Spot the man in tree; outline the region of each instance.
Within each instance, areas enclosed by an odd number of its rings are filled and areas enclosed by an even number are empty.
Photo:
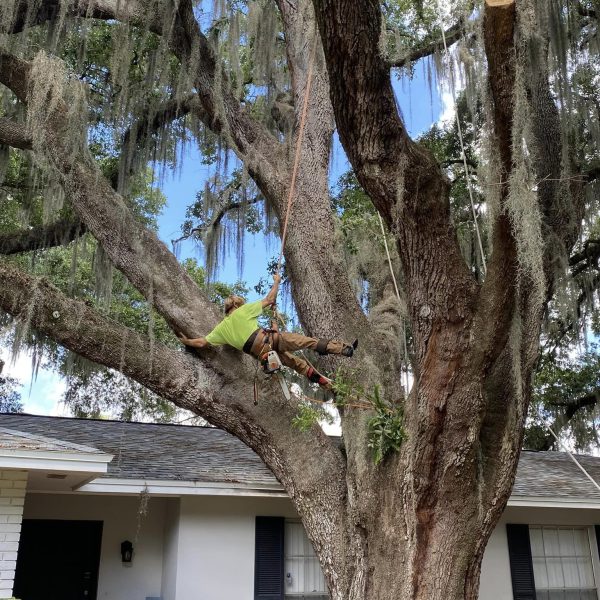
[[[281,277],[275,273],[273,287],[263,299],[247,304],[242,296],[232,295],[225,300],[224,308],[225,318],[205,337],[189,339],[180,333],[180,340],[187,346],[194,348],[203,348],[209,345],[216,346],[226,344],[253,356],[262,361],[270,350],[278,352],[282,363],[328,390],[332,389],[332,381],[321,374],[306,360],[292,353],[297,350],[308,349],[314,350],[321,355],[334,354],[351,357],[358,344],[358,339],[351,344],[331,340],[314,338],[291,332],[279,332],[272,329],[261,328],[257,320],[264,308],[275,305]]]

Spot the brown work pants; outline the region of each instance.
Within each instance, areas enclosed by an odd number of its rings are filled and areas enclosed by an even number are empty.
[[[301,334],[286,332],[279,332],[266,334],[263,330],[259,330],[251,349],[251,354],[257,358],[272,349],[277,352],[282,363],[305,377],[312,367],[305,359],[297,355],[293,354],[293,351],[307,349],[316,350],[318,339],[301,335]],[[328,354],[340,354],[347,344],[333,340],[327,342],[326,350]]]

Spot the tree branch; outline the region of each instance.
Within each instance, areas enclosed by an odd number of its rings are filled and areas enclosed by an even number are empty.
[[[389,63],[389,67],[402,68],[418,60],[443,50],[443,39],[439,37],[414,48],[402,56]],[[444,31],[447,45],[449,47],[458,41],[463,34],[464,24],[462,19]]]
[[[148,338],[105,317],[84,302],[68,298],[46,280],[35,278],[22,272],[12,265],[0,261],[0,309],[25,322],[28,326],[42,334],[47,335],[65,347],[107,367],[115,368],[184,408],[198,412],[198,404],[210,406],[215,399],[214,393],[220,386],[218,376],[186,354],[172,350],[160,344],[152,343]],[[186,390],[187,386],[194,390],[193,394]]]
[[[69,6],[68,15],[106,20],[113,19],[122,19],[147,22],[150,30],[156,33],[161,31],[166,21],[161,20],[162,14],[149,2],[147,9],[143,0],[91,0],[90,2],[78,3],[74,6]],[[12,22],[6,21],[0,24],[0,32],[11,34],[19,33],[28,28],[37,26],[49,21],[52,21],[59,17],[62,6],[62,0],[43,0],[32,5],[31,0],[17,0],[14,7],[14,13],[15,17]]]
[[[565,402],[562,406],[566,407],[564,415],[568,423],[575,415],[576,413],[585,408],[595,406],[600,400],[600,387],[591,392],[582,396],[573,401]]]
[[[381,58],[378,43],[382,17],[379,2],[375,0],[359,0],[349,4],[341,0],[313,0],[329,70],[331,96],[341,141],[362,185],[392,232],[397,236],[399,253],[410,296],[419,299],[410,306],[419,359],[423,358],[432,323],[445,318],[448,305],[440,306],[440,298],[453,298],[460,305],[473,293],[473,280],[460,253],[454,231],[449,219],[449,184],[432,154],[412,141],[398,112],[391,83],[389,66]],[[427,303],[427,320],[419,316],[422,305]],[[468,314],[469,310],[455,306],[459,314]]]
[[[574,277],[580,274],[588,268],[591,268],[597,265],[598,259],[600,259],[600,239],[589,239],[584,242],[582,250],[573,254],[569,259],[569,265],[572,269],[572,274]]]
[[[255,371],[249,358],[240,359],[239,353],[215,352],[198,359],[187,353],[175,351],[105,317],[83,302],[68,298],[48,282],[23,273],[10,264],[0,262],[0,308],[42,334],[47,335],[65,347],[102,365],[116,369],[180,407],[192,411],[239,438],[258,454],[284,486],[309,525],[325,527],[326,537],[334,535],[343,516],[345,467],[343,458],[337,446],[317,426],[303,433],[289,426],[297,409],[295,403],[281,401],[274,382],[266,388],[257,407],[252,401],[252,378]],[[301,454],[296,449],[302,445],[307,446]],[[311,519],[321,520],[319,525]]]
[[[216,230],[220,223],[227,213],[248,206],[253,205],[264,199],[261,195],[258,195],[246,201],[236,202],[234,201],[223,204],[212,216],[208,222],[199,227],[194,227],[186,234],[176,239],[171,241],[173,245],[177,244],[182,241],[187,240],[195,234],[199,236],[206,234],[207,232]]]
[[[483,24],[484,44],[488,65],[488,83],[493,104],[493,126],[495,146],[500,164],[502,181],[508,181],[513,165],[512,138],[513,130],[513,89],[516,72],[515,28],[516,24],[516,9],[513,1],[498,7],[486,1]],[[517,269],[517,248],[512,225],[507,210],[508,184],[503,184],[500,190],[500,206],[493,229],[492,255],[488,263],[487,275],[481,290],[478,318],[482,320],[478,329],[486,339],[482,346],[490,351],[492,361],[499,357],[506,343],[516,299]]]
[[[74,240],[85,232],[85,226],[77,219],[69,218],[65,218],[48,225],[42,225],[18,231],[0,235],[0,254],[9,255],[64,245]]]
[[[600,179],[600,165],[596,165],[598,166],[593,167],[582,173],[582,175],[586,183],[590,183],[599,179]]]
[[[452,159],[443,160],[441,164],[444,168],[452,165],[464,165],[464,160],[461,158],[456,158]],[[471,171],[476,171],[479,165],[473,160],[467,159],[467,164],[470,168]]]
[[[0,144],[3,144],[12,147],[25,150],[32,150],[32,140],[31,136],[27,131],[25,126],[7,118],[0,118]]]
[[[194,93],[180,100],[173,98],[168,100],[158,107],[151,106],[146,110],[144,115],[131,126],[127,130],[123,136],[121,156],[121,164],[119,176],[125,178],[133,174],[139,165],[147,165],[148,157],[139,149],[144,146],[144,141],[164,128],[173,121],[193,112],[201,121],[208,118],[204,111],[196,94]],[[116,188],[120,189],[117,184]]]
[[[86,151],[74,154],[69,137],[69,114],[63,98],[52,98],[52,111],[47,114],[42,124],[43,132],[38,132],[43,140],[45,157],[61,176],[64,189],[71,200],[75,211],[88,230],[101,244],[113,264],[126,275],[129,280],[155,307],[174,328],[192,336],[211,329],[216,324],[218,316],[215,309],[171,253],[155,234],[137,221],[119,194],[114,191]],[[0,81],[27,100],[26,92],[30,85],[31,64],[0,50]]]
[[[203,112],[198,115],[212,131],[230,138],[233,148],[265,195],[283,197],[287,188],[287,169],[281,169],[282,165],[286,164],[281,143],[265,127],[250,116],[231,91],[227,75],[221,72],[217,78],[217,71],[222,70],[206,37],[202,32],[194,14],[191,0],[181,0],[177,6],[177,18],[174,32],[171,38],[171,48],[183,65],[189,64],[194,72],[194,83],[198,92],[198,97]]]
[[[169,39],[171,49],[184,65],[192,70],[202,112],[194,111],[203,122],[216,133],[225,135],[231,139],[233,148],[244,161],[249,172],[266,194],[283,195],[287,184],[287,168],[283,174],[281,167],[285,162],[282,145],[264,126],[255,120],[232,94],[225,72],[215,79],[216,71],[221,68],[208,41],[200,29],[193,12],[192,2],[185,0],[173,4],[165,2],[161,11],[154,4],[143,0],[91,0],[70,5],[68,15],[109,20],[116,19],[146,28]],[[31,25],[37,25],[56,17],[58,0],[41,0],[35,13],[26,18],[29,5],[28,0],[19,0],[18,14],[22,15],[5,32],[16,33]],[[215,81],[220,81],[221,88],[215,93]]]

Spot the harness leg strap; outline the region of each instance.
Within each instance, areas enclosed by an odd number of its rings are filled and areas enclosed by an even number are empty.
[[[330,340],[326,339],[319,339],[316,346],[316,352],[320,355],[326,355],[328,354],[327,349],[328,344]]]

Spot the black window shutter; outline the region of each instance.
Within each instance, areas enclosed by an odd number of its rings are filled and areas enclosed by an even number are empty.
[[[284,596],[284,517],[256,517],[255,540],[255,587],[254,596],[255,600],[283,600]]]
[[[514,600],[536,600],[535,586],[528,525],[514,524],[507,524],[507,535],[510,566]]]
[[[599,556],[600,558],[600,525],[595,525],[595,530],[596,540],[598,548]]]

